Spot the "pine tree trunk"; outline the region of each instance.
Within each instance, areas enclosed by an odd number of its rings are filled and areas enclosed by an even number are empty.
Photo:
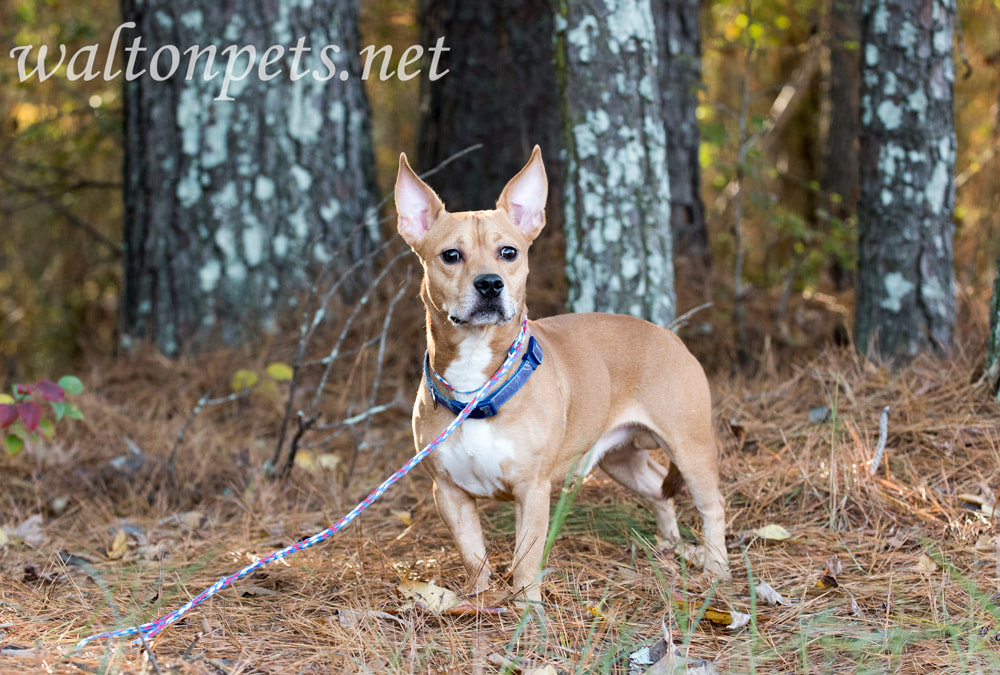
[[[150,71],[125,85],[125,285],[121,321],[122,341],[126,346],[134,339],[151,339],[166,355],[203,347],[218,338],[231,345],[251,338],[295,304],[296,294],[309,285],[320,266],[342,270],[371,250],[379,235],[373,209],[376,200],[368,108],[360,76],[357,1],[319,0],[293,7],[285,3],[257,5],[246,14],[230,3],[202,4],[164,0],[124,0],[124,19],[138,23],[135,32],[124,39],[125,46],[140,35],[147,50],[136,59],[136,68]],[[221,50],[232,44],[256,46],[256,60],[248,77],[221,89],[229,56]],[[152,79],[152,55],[163,45],[174,45],[182,52],[178,71],[164,82]],[[216,46],[215,79],[204,80],[207,57],[199,58],[193,79],[185,78],[189,60],[184,51],[193,45]],[[315,79],[330,74],[320,59],[321,48],[337,44],[339,52],[327,51],[338,72],[328,82]],[[284,58],[261,67],[266,50],[273,45],[284,45]],[[302,35],[311,52],[301,52],[297,69],[291,50]],[[233,63],[236,76],[249,66],[248,51]],[[157,64],[160,75],[169,71],[171,60],[165,51]],[[259,67],[266,75],[281,72],[273,79],[261,80]],[[292,78],[308,69],[312,72],[293,83]],[[235,100],[217,100],[226,93]]]
[[[986,375],[991,391],[996,397],[997,401],[1000,402],[1000,256],[996,262],[996,273],[990,310],[990,330],[987,347]]]
[[[433,180],[436,190],[450,211],[492,208],[505,185],[526,162],[535,143],[541,146],[550,180],[559,162],[560,138],[552,43],[554,15],[550,0],[483,0],[473,3],[456,0],[420,0],[421,42],[431,45],[439,36],[447,36],[447,63],[451,65],[448,75],[435,81],[422,79],[422,112],[417,155],[419,169],[429,169],[463,149],[478,143],[484,146],[441,169]]]
[[[907,357],[927,349],[947,349],[951,341],[955,307],[953,261],[954,168],[956,145],[954,125],[952,40],[955,0],[865,0],[863,7],[861,158],[860,162],[859,251],[855,335],[857,347],[865,352],[871,343],[879,353],[891,357]]]
[[[700,191],[700,169],[699,158],[700,134],[696,114],[701,77],[700,0],[666,0],[652,3],[660,63],[659,82],[666,133],[670,187],[672,243],[675,264],[683,259],[690,264],[692,273],[704,278],[710,259],[704,209]]]
[[[845,221],[857,213],[859,189],[858,180],[858,136],[860,73],[860,26],[861,0],[828,0],[826,43],[829,57],[825,80],[822,188],[828,197],[826,207],[833,218]],[[841,289],[850,286],[848,274],[837,261],[829,269],[836,287]]]
[[[432,182],[449,211],[492,208],[507,182],[523,167],[536,143],[542,148],[549,186],[545,228],[532,247],[532,260],[562,259],[564,255],[562,199],[562,143],[553,54],[554,11],[552,0],[482,0],[473,3],[456,0],[420,0],[421,43],[432,44],[441,36],[446,36],[448,75],[433,82],[422,78],[421,116],[416,163],[418,170],[428,170],[472,145],[481,144],[482,148],[451,162],[434,175]],[[563,312],[565,299],[565,273],[559,265],[534,265],[528,289],[528,303],[535,317]]]
[[[565,198],[569,303],[571,311],[598,311],[631,313],[665,326],[673,319],[675,309],[670,221],[671,209],[666,139],[659,88],[659,52],[649,0],[595,0],[585,3],[575,0],[564,1],[556,22],[556,54],[567,160]]]

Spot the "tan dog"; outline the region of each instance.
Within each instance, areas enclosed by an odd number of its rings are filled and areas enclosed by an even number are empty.
[[[490,572],[476,504],[479,497],[515,501],[516,535],[513,582],[528,600],[540,601],[539,574],[548,527],[551,490],[562,485],[569,471],[586,474],[596,465],[644,499],[655,514],[661,545],[672,548],[680,543],[672,496],[682,476],[704,521],[704,543],[694,554],[695,561],[717,576],[727,573],[724,508],[718,485],[718,456],[713,432],[709,386],[701,366],[674,333],[634,317],[594,313],[564,315],[528,322],[528,330],[542,350],[542,363],[494,417],[468,420],[426,460],[434,480],[436,506],[455,539],[475,594],[488,589]],[[454,419],[455,413],[432,394],[431,387],[463,404],[500,368],[526,317],[527,250],[544,225],[547,179],[538,146],[526,166],[508,183],[499,198],[496,210],[449,213],[435,193],[417,177],[402,154],[395,190],[399,233],[418,255],[424,269],[421,295],[427,311],[428,368],[415,401],[413,425],[417,449],[424,447]],[[649,456],[649,449],[664,448],[672,462],[670,472]]]

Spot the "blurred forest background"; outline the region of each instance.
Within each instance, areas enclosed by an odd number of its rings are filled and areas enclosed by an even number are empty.
[[[702,76],[696,113],[700,131],[698,154],[710,266],[678,260],[677,314],[708,300],[715,301],[714,321],[729,322],[734,305],[733,188],[741,165],[746,185],[741,227],[744,289],[753,350],[768,342],[810,348],[850,331],[857,250],[856,191],[838,194],[825,186],[831,161],[854,158],[853,148],[836,146],[840,125],[832,122],[831,101],[859,49],[858,37],[835,34],[830,2],[769,0],[750,3],[704,0],[700,5]],[[70,51],[98,41],[103,50],[122,17],[116,3],[70,3],[57,0],[9,0],[0,7],[0,35],[5,57],[0,79],[0,376],[9,383],[78,367],[82,358],[115,350],[123,281],[123,80],[70,81],[61,76],[19,83],[10,50],[16,45],[66,45]],[[960,29],[956,34],[955,121],[957,137],[954,261],[959,301],[959,326],[985,326],[996,256],[1000,253],[1000,119],[1000,4],[995,0],[963,0],[958,4]],[[433,151],[420,146],[421,90],[426,74],[411,80],[370,78],[365,87],[371,108],[373,148],[379,197],[390,194],[399,151],[406,151],[421,171],[433,167]],[[393,60],[409,45],[432,43],[421,29],[417,3],[400,0],[363,0],[359,20],[362,45],[393,45]],[[557,234],[533,258],[533,284],[551,292],[533,305],[535,316],[562,310],[565,302],[565,272]],[[746,160],[740,165],[740,110],[747,121]],[[441,61],[455,79],[464,64],[451,53]],[[487,155],[455,169],[468,173],[490,159]],[[461,206],[488,208],[497,195],[483,193],[481,203]],[[383,238],[395,234],[391,218],[381,223]],[[448,182],[441,176],[428,182],[443,188]],[[423,3],[432,19],[435,3]],[[390,200],[382,214],[393,213]]]

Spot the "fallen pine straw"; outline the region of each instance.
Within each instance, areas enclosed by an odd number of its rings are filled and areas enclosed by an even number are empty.
[[[727,497],[733,581],[712,590],[672,557],[663,558],[645,545],[656,537],[652,520],[624,490],[599,473],[584,482],[548,563],[544,619],[523,624],[510,597],[508,569],[513,547],[507,505],[482,505],[497,579],[485,602],[513,612],[448,615],[406,603],[399,582],[419,579],[458,592],[466,578],[455,549],[435,511],[426,474],[417,472],[373,505],[360,522],[328,543],[270,566],[209,602],[155,639],[150,652],[123,643],[98,644],[74,654],[68,648],[86,634],[155,618],[175,608],[221,576],[329,525],[412,453],[406,403],[415,373],[400,376],[400,404],[378,419],[349,488],[342,488],[337,463],[298,468],[287,482],[270,481],[260,469],[272,450],[275,405],[266,399],[215,411],[195,421],[185,438],[171,490],[163,487],[162,463],[194,400],[243,365],[239,355],[172,364],[149,356],[90,374],[81,405],[88,419],[54,444],[0,460],[0,524],[9,542],[0,547],[0,671],[5,673],[64,672],[284,673],[289,672],[498,672],[497,663],[509,668],[552,666],[556,672],[629,672],[628,656],[661,637],[663,620],[686,658],[710,660],[719,671],[796,672],[992,672],[1000,670],[1000,543],[992,509],[1000,483],[1000,409],[973,386],[977,360],[960,353],[950,361],[924,357],[894,372],[861,361],[848,351],[830,350],[779,375],[714,378],[724,491]],[[706,602],[714,609],[751,614],[749,626],[734,630],[695,619]],[[867,471],[877,443],[879,413],[892,405],[884,461],[875,477]],[[788,603],[771,607],[751,590],[764,580]],[[348,457],[357,440],[346,434],[324,451]],[[679,499],[681,524],[696,528],[698,519],[687,498]],[[758,537],[754,531],[774,524],[786,528],[788,539]],[[139,466],[110,460],[129,456],[126,436],[141,453]],[[810,407],[830,409],[825,421],[810,421]]]

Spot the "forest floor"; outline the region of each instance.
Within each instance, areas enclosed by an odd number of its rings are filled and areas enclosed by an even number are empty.
[[[153,620],[183,604],[212,583],[258,558],[325,528],[345,513],[412,454],[408,407],[418,374],[422,337],[416,327],[396,334],[408,343],[386,367],[395,405],[376,419],[363,439],[344,433],[325,448],[303,454],[288,479],[270,479],[262,469],[273,450],[284,403],[265,395],[205,410],[185,432],[170,472],[166,460],[197,399],[206,391],[225,389],[234,371],[249,362],[246,354],[215,354],[173,362],[148,354],[124,358],[95,358],[80,376],[89,388],[77,401],[87,419],[58,430],[58,437],[0,462],[0,673],[497,673],[642,673],[629,659],[669,631],[673,645],[701,672],[1000,672],[1000,545],[994,508],[1000,483],[1000,407],[975,385],[983,357],[975,339],[963,338],[949,359],[922,357],[896,370],[862,361],[850,349],[828,345],[805,356],[762,355],[752,376],[719,365],[720,351],[711,367],[728,521],[732,580],[712,588],[675,558],[655,554],[653,519],[627,492],[598,471],[581,484],[556,539],[544,580],[544,614],[524,622],[508,594],[513,525],[510,505],[486,502],[481,509],[497,574],[486,602],[503,613],[439,612],[403,597],[423,580],[459,592],[466,579],[454,545],[435,511],[428,476],[420,469],[397,484],[350,527],[325,543],[268,566],[204,603],[145,647],[104,639],[74,651],[77,640],[98,632]],[[867,471],[878,441],[880,411],[891,405],[884,462],[874,477]],[[698,537],[699,520],[685,492],[678,501],[683,532]],[[785,597],[785,604],[771,605],[754,589],[763,580]],[[725,625],[727,612],[750,614],[750,623],[735,629]],[[348,384],[329,412],[347,414]],[[345,473],[359,441],[365,442],[346,488]]]

